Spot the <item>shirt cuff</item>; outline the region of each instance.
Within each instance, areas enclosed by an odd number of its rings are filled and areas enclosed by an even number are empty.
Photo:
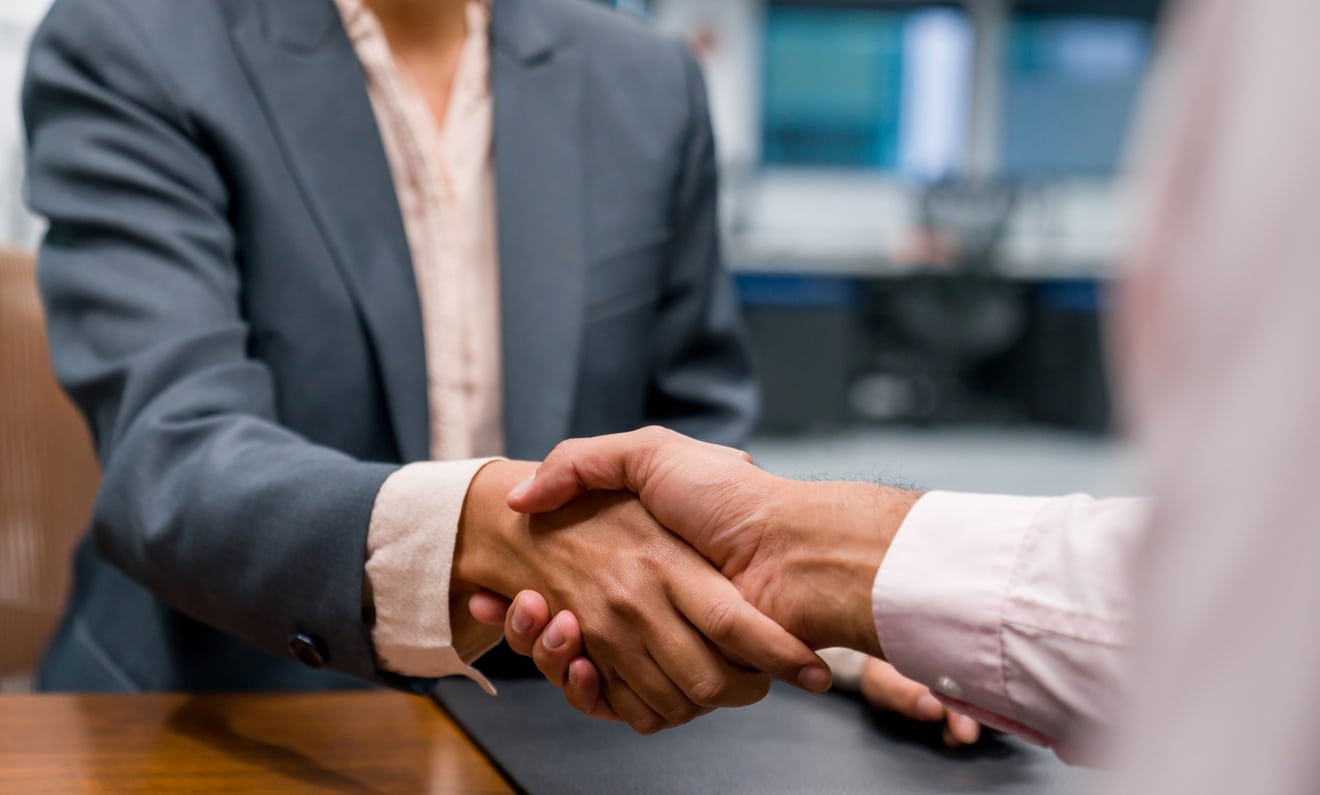
[[[461,675],[470,678],[493,696],[495,690],[486,678],[464,660],[454,647],[450,615],[450,584],[455,546],[462,509],[471,481],[486,464],[499,459],[488,458],[445,462],[420,462],[401,467],[383,483],[373,507],[367,541],[366,578],[373,600],[375,616],[372,638],[378,665],[383,669],[404,676],[427,678]],[[493,644],[478,651],[484,654]]]
[[[877,574],[873,591],[873,609],[879,642],[886,659],[905,676],[929,686],[939,696],[978,707],[978,716],[989,725],[1016,725],[1018,716],[1007,687],[1002,632],[1005,604],[1020,549],[1032,523],[1049,499],[932,492],[918,499],[898,531]]]

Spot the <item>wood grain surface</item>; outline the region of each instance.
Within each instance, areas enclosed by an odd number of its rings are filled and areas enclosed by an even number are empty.
[[[388,692],[373,691],[324,694],[268,695],[70,695],[0,696],[0,793],[112,793],[122,795],[145,793],[438,793],[508,794],[515,791],[451,720],[429,700]]]

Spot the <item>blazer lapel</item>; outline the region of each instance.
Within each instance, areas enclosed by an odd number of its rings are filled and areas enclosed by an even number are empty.
[[[407,240],[389,167],[366,89],[364,74],[332,0],[252,0],[237,13],[232,36],[306,200],[355,299],[374,348],[398,448],[405,463],[429,458],[426,370],[420,309]]]
[[[500,255],[505,423],[508,453],[512,458],[541,458],[568,433],[576,394],[582,330],[584,273],[584,215],[583,82],[577,55],[560,43],[536,0],[494,0],[492,23],[492,87],[495,113],[494,144]]]

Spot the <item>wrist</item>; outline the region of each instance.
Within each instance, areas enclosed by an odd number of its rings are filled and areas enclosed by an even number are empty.
[[[871,596],[878,570],[898,529],[920,494],[872,484],[847,482],[793,483],[781,491],[778,509],[773,514],[780,519],[780,534],[785,538],[788,564],[785,574],[799,583],[812,602],[804,608],[813,614],[809,623],[816,638],[803,638],[816,647],[837,646],[851,648],[878,657],[882,656],[875,628]]]
[[[465,498],[459,522],[452,573],[453,591],[483,589],[511,598],[516,594],[520,584],[527,581],[520,567],[520,558],[514,553],[521,548],[518,539],[526,534],[527,517],[512,511],[507,504],[507,495],[512,488],[534,474],[538,464],[518,461],[495,461],[482,468],[472,480]]]

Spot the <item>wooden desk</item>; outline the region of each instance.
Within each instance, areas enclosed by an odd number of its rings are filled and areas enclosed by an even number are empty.
[[[507,794],[515,791],[445,714],[427,700],[387,692],[351,692],[330,694],[282,695],[0,696],[0,793],[210,793],[442,793]]]

